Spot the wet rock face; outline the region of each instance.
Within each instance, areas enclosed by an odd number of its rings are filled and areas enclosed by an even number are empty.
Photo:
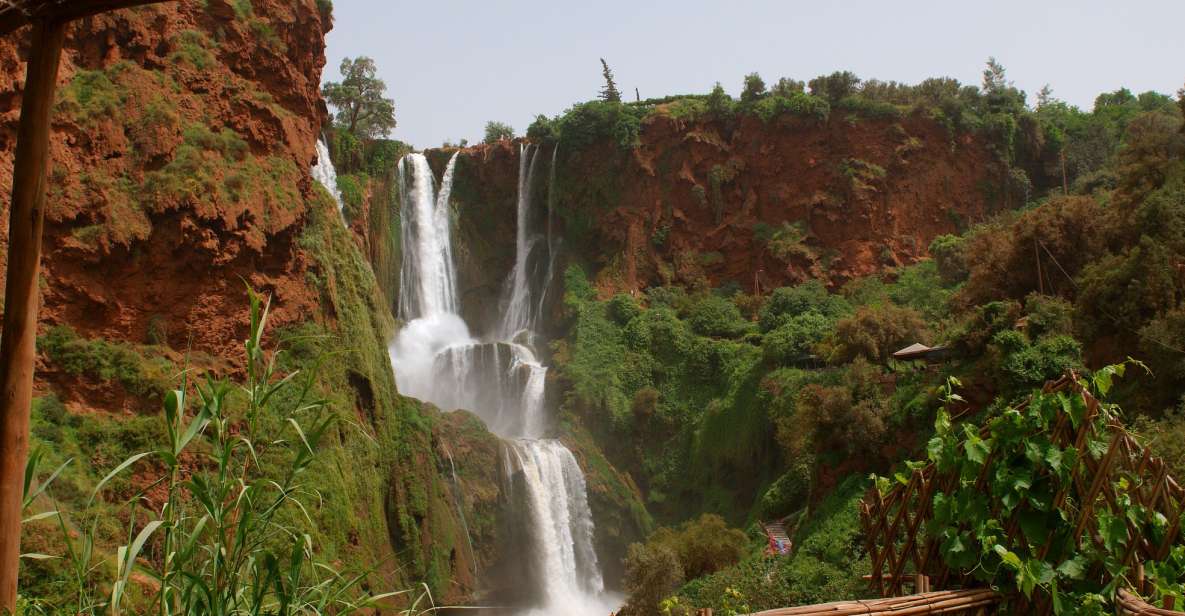
[[[315,154],[315,139],[326,112],[319,90],[328,20],[313,0],[256,0],[250,3],[210,0],[203,2],[176,2],[116,12],[78,21],[68,35],[52,129],[52,158],[43,264],[43,324],[68,324],[84,336],[144,342],[150,328],[168,332],[167,344],[226,358],[238,353],[246,304],[242,280],[273,295],[278,325],[306,318],[317,312],[317,298],[305,282],[306,259],[296,241],[310,208],[323,206],[307,173]],[[0,194],[9,195],[28,34],[23,31],[0,42]],[[7,229],[6,206],[0,224]]]

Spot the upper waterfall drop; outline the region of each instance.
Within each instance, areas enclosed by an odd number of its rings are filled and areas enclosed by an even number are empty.
[[[398,162],[399,189],[403,206],[401,233],[401,241],[404,248],[400,281],[398,317],[405,321],[442,314],[456,314],[458,309],[456,294],[456,276],[451,244],[451,227],[449,200],[458,153],[451,157],[443,174],[439,194],[435,190],[435,180],[428,162],[423,154],[413,153],[406,156]]]
[[[329,149],[325,139],[321,138],[316,143],[316,149],[317,159],[310,171],[312,177],[330,193],[336,203],[344,221],[344,202],[340,191],[337,185],[337,174],[331,158]]]

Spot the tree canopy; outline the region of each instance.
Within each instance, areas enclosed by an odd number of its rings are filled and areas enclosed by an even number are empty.
[[[489,144],[496,143],[503,140],[514,139],[514,129],[509,125],[505,123],[496,121],[488,121],[485,127],[485,132],[483,142]]]
[[[343,78],[342,82],[328,82],[323,86],[322,93],[326,100],[337,109],[336,121],[337,127],[358,137],[369,138],[387,137],[396,125],[394,100],[385,97],[386,84],[376,76],[377,67],[370,57],[360,56],[356,59],[345,58],[339,67]]]

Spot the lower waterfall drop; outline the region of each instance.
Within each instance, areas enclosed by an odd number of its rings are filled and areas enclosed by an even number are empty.
[[[532,605],[523,606],[526,614],[600,616],[615,610],[621,603],[620,597],[606,593],[594,546],[595,531],[584,475],[573,453],[557,439],[547,438],[549,418],[545,406],[546,369],[532,346],[538,338],[535,328],[543,307],[542,289],[548,284],[537,273],[551,274],[552,242],[541,242],[529,227],[533,216],[531,192],[539,148],[523,145],[520,156],[515,267],[505,281],[503,312],[494,321],[498,324],[488,336],[476,338],[460,315],[452,251],[449,194],[456,154],[449,163],[436,195],[435,178],[422,154],[411,154],[399,162],[403,260],[400,282],[399,316],[405,324],[389,347],[400,393],[433,403],[444,410],[467,409],[481,417],[491,431],[503,438],[503,468],[514,499],[521,507],[529,545],[520,546],[530,578]],[[536,248],[546,248],[548,255],[531,255]]]

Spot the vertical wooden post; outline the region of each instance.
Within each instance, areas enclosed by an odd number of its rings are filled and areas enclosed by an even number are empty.
[[[20,548],[23,480],[29,441],[29,426],[39,301],[38,280],[49,156],[50,117],[66,26],[65,22],[44,20],[33,23],[29,61],[24,87],[14,166],[2,335],[0,339],[0,612],[15,610]]]

